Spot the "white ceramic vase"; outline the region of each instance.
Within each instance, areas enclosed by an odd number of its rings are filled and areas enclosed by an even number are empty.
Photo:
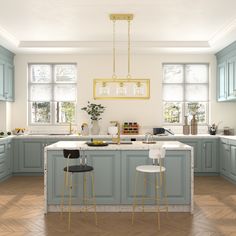
[[[98,120],[94,120],[92,121],[91,134],[94,135],[98,135],[100,131],[100,129],[99,125]]]

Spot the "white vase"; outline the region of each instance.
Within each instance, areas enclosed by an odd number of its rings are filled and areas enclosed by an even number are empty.
[[[94,120],[92,121],[91,134],[94,135],[98,135],[100,131],[100,129],[99,125],[98,120]]]

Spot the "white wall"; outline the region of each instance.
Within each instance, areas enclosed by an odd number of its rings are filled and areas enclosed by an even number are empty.
[[[223,121],[222,126],[229,126],[236,129],[236,103],[216,103],[216,60],[214,55],[207,55],[157,54],[148,54],[142,55],[138,54],[132,56],[132,75],[137,77],[150,78],[151,82],[151,98],[147,100],[98,100],[94,102],[100,103],[107,107],[102,119],[101,124],[103,133],[105,133],[110,120],[119,120],[120,122],[129,121],[136,121],[142,126],[143,130],[153,127],[162,126],[162,63],[167,62],[198,62],[209,63],[210,67],[210,98],[211,102],[210,113],[210,123],[215,122]],[[93,101],[92,92],[93,78],[103,77],[107,78],[111,77],[112,71],[112,55],[57,55],[46,55],[40,54],[36,55],[20,54],[15,56],[15,102],[12,107],[12,128],[17,127],[27,127],[27,64],[31,62],[76,62],[78,66],[78,114],[77,118],[78,130],[82,122],[89,122],[89,119],[85,112],[79,109],[86,104],[88,100]],[[127,58],[124,54],[117,57],[117,74],[121,76],[126,76],[127,70]]]

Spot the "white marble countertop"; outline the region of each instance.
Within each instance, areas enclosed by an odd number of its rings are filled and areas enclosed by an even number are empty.
[[[93,138],[94,139],[111,139],[112,137],[112,135],[101,134],[99,135],[91,135],[85,136],[74,134],[69,135],[67,134],[52,134],[54,135],[46,134],[24,134],[26,135],[22,135],[14,136],[14,137],[19,139],[24,138],[50,138],[69,138],[79,138],[88,139],[88,140]],[[190,135],[177,134],[173,135],[153,135],[154,138],[162,139],[166,139],[166,138],[170,139],[181,138],[218,138],[221,136],[217,135],[202,134],[194,135]],[[121,139],[141,138],[145,139],[145,134],[141,134],[137,135],[121,135]]]
[[[67,139],[80,139],[89,140],[93,138],[94,139],[110,139],[113,137],[110,135],[104,135],[106,134],[98,135],[91,135],[85,136],[74,134],[70,135],[62,134],[56,134],[52,135],[48,134],[32,134],[34,135],[29,134],[26,134],[22,135],[16,135],[4,136],[0,138],[0,140],[3,140],[11,138],[16,139],[56,139],[60,138]],[[218,135],[200,134],[196,135],[192,135],[174,134],[176,135],[172,135],[162,136],[154,135],[154,139],[161,139],[159,140],[166,139],[173,139],[173,140],[181,138],[182,139],[199,139],[206,138],[212,139],[223,138],[231,140],[236,140],[236,135],[234,136]],[[134,138],[141,139],[145,139],[145,134],[142,134],[138,135],[121,135],[121,139],[129,139]]]
[[[92,147],[87,145],[85,141],[60,141],[58,142],[45,147],[45,151],[54,150],[72,149],[89,150],[148,150],[151,148],[158,148],[163,147],[167,150],[192,150],[192,147],[190,146],[177,141],[159,141],[155,144],[147,144],[143,143],[140,141],[135,141],[131,143],[133,144],[119,144],[121,145],[115,144],[109,144],[108,146]]]

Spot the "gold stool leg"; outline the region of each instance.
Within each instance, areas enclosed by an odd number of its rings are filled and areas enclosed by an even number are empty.
[[[157,210],[157,215],[158,217],[157,216],[158,226],[158,230],[160,230],[160,194],[158,180],[158,174],[156,174],[155,183],[155,195]]]
[[[144,203],[146,195],[146,194],[147,188],[146,190],[147,186],[147,178],[146,180],[147,176],[145,172],[144,175],[144,192],[142,196],[142,210],[144,213]]]
[[[64,181],[62,190],[61,199],[61,217],[62,217],[64,205],[64,196],[65,192],[66,178],[66,172],[64,172]]]
[[[94,189],[94,176],[92,172],[90,172],[92,185],[92,191],[93,203],[94,207],[95,219],[95,224],[98,225],[97,217],[96,206],[95,192]]]
[[[87,177],[85,172],[83,175],[83,203],[85,206],[86,213],[88,211],[87,204]]]
[[[168,212],[169,214],[168,209],[168,200],[167,196],[166,181],[166,171],[164,174],[164,194],[165,198],[166,212],[168,217]]]
[[[136,193],[137,189],[137,185],[138,171],[136,171],[135,175],[135,179],[134,194],[133,208],[132,217],[132,225],[134,222],[134,216],[136,204],[136,197],[137,191]]]
[[[71,172],[70,177],[71,175],[70,183],[69,198],[69,210],[68,225],[68,229],[70,232],[71,218],[71,209],[72,195],[72,187],[73,175]]]

